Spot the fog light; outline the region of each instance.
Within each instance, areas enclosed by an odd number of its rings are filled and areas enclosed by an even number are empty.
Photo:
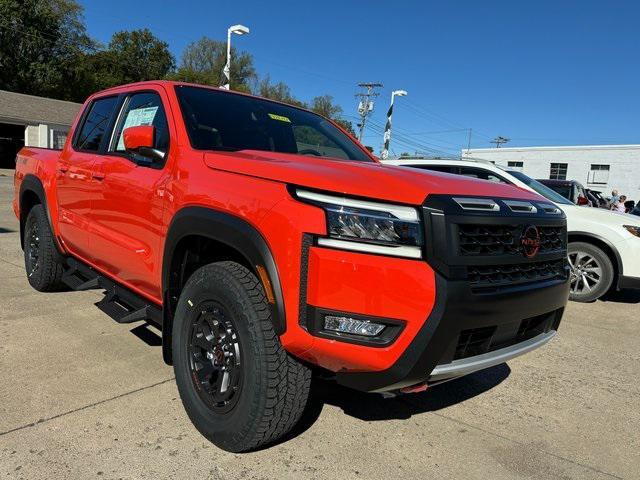
[[[377,336],[385,327],[385,325],[368,321],[369,320],[359,320],[347,317],[325,315],[324,320],[324,329],[342,333],[344,333],[367,336]]]

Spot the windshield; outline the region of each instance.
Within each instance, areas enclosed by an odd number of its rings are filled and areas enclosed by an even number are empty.
[[[524,183],[539,194],[556,203],[566,205],[572,205],[574,204],[550,188],[544,185],[536,180],[529,177],[524,173],[517,171],[508,171],[508,173]]]
[[[351,160],[372,162],[373,160],[359,148],[357,144],[325,118],[307,111],[262,99],[205,88],[189,86],[176,86],[176,91],[182,113],[192,147],[201,150],[220,150],[225,151],[258,150]]]

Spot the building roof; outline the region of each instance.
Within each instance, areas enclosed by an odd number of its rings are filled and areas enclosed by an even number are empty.
[[[67,126],[71,126],[82,105],[82,104],[71,102],[35,96],[0,90],[0,122],[8,123],[29,124],[54,124]]]
[[[614,144],[612,145],[580,145],[558,146],[526,146],[518,147],[482,148],[462,149],[462,154],[465,155],[477,153],[503,153],[518,151],[534,151],[538,150],[542,151],[561,150],[636,150],[640,149],[640,144]]]

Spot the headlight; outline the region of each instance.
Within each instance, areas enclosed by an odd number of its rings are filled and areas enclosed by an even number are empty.
[[[421,258],[422,254],[423,237],[418,211],[412,207],[339,197],[297,189],[296,196],[322,207],[326,213],[328,238],[320,238],[317,244],[325,246],[365,252],[415,258]]]
[[[640,227],[636,226],[628,225],[623,225],[623,226],[628,232],[637,237],[640,237]]]

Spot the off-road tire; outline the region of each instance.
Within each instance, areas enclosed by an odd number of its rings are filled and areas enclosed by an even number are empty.
[[[589,285],[590,289],[580,288],[585,286],[583,282],[579,282],[576,289],[574,281],[574,275],[572,272],[572,277],[570,291],[570,300],[578,302],[593,302],[608,292],[614,279],[614,268],[610,258],[603,250],[592,244],[584,242],[571,242],[568,246],[568,253],[571,265],[573,260],[577,259],[576,254],[582,254],[587,256],[593,260],[590,264],[592,271],[595,264],[599,269],[598,279],[597,283]]]
[[[23,244],[25,267],[29,284],[35,289],[42,292],[60,291],[67,289],[61,279],[63,274],[65,261],[55,245],[54,238],[44,207],[39,203],[31,209],[25,222]]]
[[[275,442],[287,434],[298,422],[307,404],[311,380],[311,370],[288,354],[282,347],[272,325],[271,312],[261,284],[253,273],[239,263],[224,261],[203,266],[190,277],[179,298],[172,329],[172,342],[175,377],[183,404],[190,419],[203,436],[222,449],[232,452],[242,452],[256,449]],[[237,390],[235,403],[228,411],[220,412],[206,403],[193,370],[193,325],[204,312],[204,306],[215,302],[233,322],[240,347],[240,366],[242,373]]]

